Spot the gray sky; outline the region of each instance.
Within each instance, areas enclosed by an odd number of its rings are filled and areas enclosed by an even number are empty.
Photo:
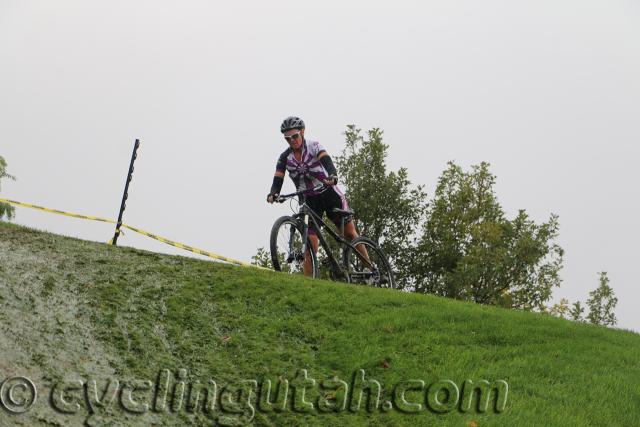
[[[563,287],[555,291],[555,298],[584,299],[597,284],[597,271],[607,270],[618,298],[619,326],[640,331],[639,285],[634,265],[638,262],[640,235],[635,220],[640,217],[638,157],[640,87],[640,4],[636,1],[358,1],[342,2],[247,1],[225,2],[195,1],[0,1],[0,152],[19,181],[3,183],[2,196],[61,209],[100,216],[116,217],[134,138],[143,140],[124,221],[182,242],[247,261],[259,246],[266,246],[273,219],[288,212],[287,206],[269,206],[264,202],[278,154],[287,147],[278,130],[282,118],[295,113],[307,121],[307,138],[320,140],[332,154],[342,150],[345,125],[352,122],[365,129],[375,126],[384,129],[391,169],[407,166],[412,182],[425,184],[430,196],[448,159],[466,167],[486,160],[497,177],[496,193],[510,217],[523,207],[540,223],[552,213],[560,214],[560,244],[566,251]],[[19,208],[15,222],[84,239],[108,241],[113,227]],[[163,252],[184,253],[130,232],[119,243]]]

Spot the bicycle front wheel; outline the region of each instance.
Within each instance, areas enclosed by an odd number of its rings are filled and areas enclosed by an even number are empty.
[[[378,287],[391,288],[396,288],[395,281],[391,267],[386,256],[380,248],[372,241],[365,237],[361,236],[354,239],[351,243],[357,249],[355,250],[349,246],[345,247],[343,254],[343,261],[348,271],[349,278],[351,283],[361,284]]]
[[[271,259],[275,270],[293,274],[304,274],[305,255],[303,252],[303,244],[302,229],[298,221],[288,216],[285,216],[278,219],[274,224],[271,231],[270,242]],[[318,268],[316,256],[312,249],[309,239],[307,239],[306,254],[308,261],[309,276],[314,278],[318,276]]]

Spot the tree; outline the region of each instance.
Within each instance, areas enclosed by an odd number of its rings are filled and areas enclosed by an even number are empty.
[[[367,132],[366,138],[355,125],[348,125],[345,133],[345,147],[341,154],[335,158],[340,182],[344,186],[350,207],[355,211],[355,224],[359,233],[370,238],[379,245],[388,257],[396,273],[397,281],[401,287],[407,282],[403,279],[408,275],[408,253],[413,249],[419,228],[419,224],[423,221],[426,208],[426,195],[422,186],[413,187],[408,177],[407,168],[401,168],[396,172],[388,172],[386,162],[388,147],[383,141],[383,131],[376,127]]]
[[[259,247],[255,255],[251,257],[251,264],[266,268],[273,269],[273,263],[271,259],[271,255],[270,252],[266,251],[264,247]]]
[[[600,281],[599,287],[589,293],[589,299],[586,301],[589,308],[589,312],[587,318],[591,323],[601,325],[608,325],[613,326],[618,322],[614,312],[618,300],[614,293],[613,289],[609,285],[609,279],[606,272],[600,272],[599,283]]]
[[[553,241],[558,236],[558,217],[552,214],[548,222],[539,224],[530,219],[525,210],[521,210],[513,220],[507,220],[493,190],[496,178],[489,171],[489,164],[485,162],[474,166],[469,173],[453,162],[449,162],[448,167],[441,175],[433,198],[428,204],[427,217],[416,250],[412,252],[410,263],[411,279],[416,291],[482,303],[529,310],[546,310],[545,304],[551,297],[552,289],[561,283],[559,272],[562,266],[563,249]]]
[[[583,318],[584,311],[585,311],[580,302],[581,301],[576,301],[572,306],[572,308],[570,312],[570,316],[571,320],[582,322],[584,321],[584,316]]]
[[[571,315],[571,309],[569,306],[569,302],[567,298],[562,298],[559,303],[553,305],[549,311],[549,315],[550,314],[554,316],[563,318],[568,319]]]
[[[586,301],[590,309],[588,314],[585,319],[584,315],[585,309],[580,301],[576,301],[569,308],[569,303],[566,298],[562,298],[558,304],[554,304],[551,308],[547,310],[549,314],[581,322],[589,321],[590,323],[602,325],[615,325],[617,321],[614,311],[618,301],[614,294],[613,290],[609,285],[609,280],[605,271],[600,273],[600,284],[598,288],[590,292],[590,298]]]
[[[5,216],[7,220],[11,220],[14,216],[14,211],[15,213],[14,207],[8,204],[4,203],[0,203],[0,220],[2,220]],[[8,174],[6,171],[7,164],[4,158],[0,155],[0,181],[5,178],[12,180],[16,180],[13,176]]]

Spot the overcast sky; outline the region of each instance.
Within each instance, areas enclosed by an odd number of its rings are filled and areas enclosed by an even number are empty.
[[[264,203],[278,154],[287,147],[278,129],[284,116],[299,115],[307,122],[307,138],[318,140],[334,155],[342,151],[345,125],[353,123],[364,129],[380,126],[389,145],[389,168],[408,167],[411,181],[425,185],[430,196],[449,159],[466,167],[487,160],[497,177],[496,192],[509,217],[524,207],[537,222],[546,221],[552,212],[560,215],[560,244],[566,250],[562,286],[553,297],[585,300],[598,283],[597,271],[607,271],[618,298],[619,326],[640,331],[639,284],[635,266],[640,260],[638,143],[640,135],[640,4],[637,0],[513,1],[231,1],[0,1],[0,149],[17,181],[3,183],[1,196],[85,214],[116,218],[134,138],[142,139],[124,222],[191,245],[247,261],[259,246],[266,246],[273,219],[288,212],[287,205],[271,206]],[[17,208],[16,223],[91,240],[106,241],[112,236],[112,226]],[[169,253],[184,253],[129,231],[118,243]],[[288,177],[284,189],[293,189]]]

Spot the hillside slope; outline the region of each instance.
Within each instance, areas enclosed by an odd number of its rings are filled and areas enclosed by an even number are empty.
[[[251,422],[257,425],[390,425],[495,426],[640,425],[640,335],[523,312],[476,305],[428,296],[308,279],[78,240],[0,222],[0,383],[0,425],[240,425]],[[485,412],[478,403],[465,380],[487,380],[494,389]],[[358,411],[358,370],[364,370],[365,380],[376,379],[380,385],[380,402],[366,398],[376,392],[376,383],[366,383]],[[272,381],[271,406],[263,402],[268,378]],[[289,381],[288,395],[274,393],[277,382],[284,391],[285,379]],[[32,406],[31,384],[19,376],[28,378],[38,393]],[[402,401],[401,387],[408,388]]]

